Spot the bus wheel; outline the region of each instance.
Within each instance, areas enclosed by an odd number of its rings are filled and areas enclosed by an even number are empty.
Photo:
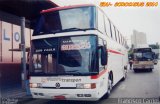
[[[113,82],[112,82],[111,78],[108,78],[108,85],[107,89],[106,98],[108,98],[109,97],[113,86]]]
[[[148,70],[150,71],[148,72],[152,72],[152,68]]]
[[[123,81],[126,79],[127,75],[127,70],[124,70],[123,74],[123,78],[120,80]]]
[[[134,69],[135,74],[137,71],[137,69]]]

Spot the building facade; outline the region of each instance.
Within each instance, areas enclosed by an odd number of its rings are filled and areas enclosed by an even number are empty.
[[[147,38],[145,33],[136,31],[137,30],[133,30],[133,35],[131,35],[131,43],[134,48],[139,47],[147,47],[148,46],[147,43]]]
[[[22,51],[21,46],[21,31],[23,34],[23,30],[25,30],[25,34],[26,52],[26,57],[28,57],[29,53],[28,55],[30,44],[31,36],[33,31],[31,30],[36,26],[36,22],[40,15],[42,15],[39,13],[43,10],[51,8],[58,7],[59,6],[50,0],[2,0],[0,3],[0,97],[6,95],[6,98],[15,92],[19,92],[16,90],[22,90],[22,88],[27,87],[24,84],[26,80],[24,80],[24,74],[22,74],[22,68],[23,70],[25,63],[21,60],[25,58],[21,56]],[[22,22],[24,25],[24,21],[22,21],[22,17],[26,19],[25,24],[26,28],[21,28]],[[28,60],[29,59],[25,60],[28,61]],[[21,63],[23,62],[23,65]]]
[[[22,70],[21,61],[21,52],[20,48],[21,38],[21,28],[20,24],[21,18],[14,15],[13,15],[0,11],[0,15],[2,15],[4,16],[0,18],[0,70],[1,78],[0,76],[1,88],[2,90],[6,90],[10,88],[11,87],[21,87],[21,74]],[[33,30],[29,28],[26,27],[25,30],[25,37],[26,47],[30,48],[30,43],[31,37]],[[13,23],[8,21],[19,21],[15,24]],[[26,51],[26,55],[27,57],[27,53]]]

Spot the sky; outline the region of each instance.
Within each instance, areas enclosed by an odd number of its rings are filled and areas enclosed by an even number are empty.
[[[137,2],[137,1],[146,3],[148,1],[158,2],[158,6],[156,7],[113,7],[115,6],[107,7],[101,7],[106,13],[107,15],[110,19],[124,36],[125,36],[128,41],[128,44],[130,44],[131,38],[132,33],[133,35],[133,30],[136,30],[140,32],[144,32],[147,36],[147,40],[148,44],[155,44],[157,41],[160,45],[160,1],[158,0],[52,0],[52,1],[60,6],[64,6],[78,4],[86,4],[90,3],[95,4],[98,6],[99,6],[100,2],[104,1],[105,2],[110,2],[114,4],[116,2],[122,2],[122,1],[126,2],[130,2],[132,1]]]

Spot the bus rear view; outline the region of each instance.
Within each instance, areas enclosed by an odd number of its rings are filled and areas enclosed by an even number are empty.
[[[153,64],[154,56],[151,48],[137,48],[135,49],[134,50],[134,56],[133,69],[136,73],[137,70],[143,70],[152,71],[153,68],[154,70],[154,62]]]

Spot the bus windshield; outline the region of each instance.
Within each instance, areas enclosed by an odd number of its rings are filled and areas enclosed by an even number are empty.
[[[134,56],[135,60],[140,61],[144,61],[153,60],[153,53],[151,49],[149,48],[145,48],[143,49],[138,49],[134,50]]]
[[[153,52],[148,52],[144,53],[136,53],[134,54],[136,59],[139,61],[142,61],[145,60],[143,61],[148,60],[153,60],[152,53]]]
[[[75,36],[73,37],[52,38],[35,40],[32,41],[32,63],[30,67],[31,67],[32,74],[44,75],[48,74],[47,75],[51,74],[52,75],[79,75],[90,74],[94,74],[98,72],[96,69],[97,69],[95,65],[96,61],[96,36]]]
[[[62,10],[55,11],[53,12],[43,13],[40,18],[36,27],[34,30],[33,36],[34,35],[38,35],[49,34],[61,32],[72,31],[80,30],[91,29],[95,28],[95,7],[90,6],[88,7],[84,7],[74,8]]]

